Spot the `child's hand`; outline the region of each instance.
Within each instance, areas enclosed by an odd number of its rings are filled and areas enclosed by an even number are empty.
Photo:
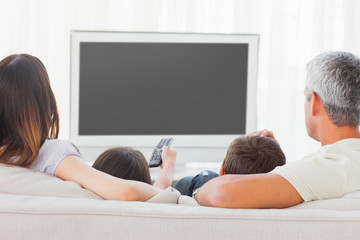
[[[176,156],[177,154],[174,148],[173,147],[169,147],[165,146],[162,149],[162,161],[161,168],[166,167],[173,167],[175,164],[176,160]]]
[[[174,175],[175,170],[176,152],[174,148],[170,148],[166,146],[165,145],[162,149],[162,163],[160,167],[162,168],[162,169],[159,176],[156,180],[154,184],[154,186],[164,190],[169,187],[172,186]]]

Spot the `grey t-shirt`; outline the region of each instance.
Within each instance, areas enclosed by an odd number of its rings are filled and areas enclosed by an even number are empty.
[[[62,160],[66,157],[70,155],[74,155],[81,158],[81,155],[76,147],[70,141],[57,139],[49,139],[44,142],[39,151],[39,154],[36,160],[32,164],[28,166],[28,168],[46,173],[53,175],[55,170],[57,166],[60,162]]]

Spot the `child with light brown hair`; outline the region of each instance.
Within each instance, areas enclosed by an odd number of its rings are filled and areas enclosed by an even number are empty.
[[[179,180],[174,186],[174,188],[181,192],[182,195],[192,196],[195,192],[195,191],[212,178],[227,174],[248,174],[265,173],[269,172],[278,166],[283,166],[286,162],[286,158],[278,142],[274,139],[269,137],[248,135],[246,136],[239,137],[232,141],[232,142],[228,148],[227,153],[218,174],[212,171],[203,171],[194,177],[185,177]]]

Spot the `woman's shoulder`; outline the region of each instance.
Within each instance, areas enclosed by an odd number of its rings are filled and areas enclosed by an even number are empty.
[[[57,139],[48,139],[44,141],[41,147],[37,158],[29,167],[29,168],[43,172],[48,173],[53,175],[55,169],[59,162],[67,156],[74,155],[81,158],[81,155],[78,149],[74,144],[67,140]]]
[[[40,149],[40,151],[43,149],[60,149],[65,148],[74,149],[78,152],[79,152],[78,148],[71,142],[69,140],[59,139],[46,139],[42,145]]]
[[[39,157],[43,157],[45,156],[47,157],[52,156],[52,158],[63,158],[69,155],[75,155],[79,157],[81,157],[79,150],[73,143],[68,140],[58,139],[47,139],[42,145],[39,152]]]

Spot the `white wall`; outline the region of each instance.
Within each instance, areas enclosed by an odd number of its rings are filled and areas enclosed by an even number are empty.
[[[69,138],[70,90],[70,30],[152,31],[235,33],[256,33],[261,35],[259,62],[258,113],[258,128],[268,128],[273,130],[290,161],[316,149],[319,145],[307,137],[303,121],[303,92],[306,62],[319,53],[330,50],[345,50],[360,54],[360,3],[356,0],[330,0],[326,1],[310,0],[203,0],[81,0],[0,0],[0,18],[1,24],[0,33],[0,59],[12,53],[26,52],[35,55],[43,61],[50,75],[52,87],[56,96],[61,120],[60,138]],[[223,150],[211,156],[219,157],[223,155]]]

